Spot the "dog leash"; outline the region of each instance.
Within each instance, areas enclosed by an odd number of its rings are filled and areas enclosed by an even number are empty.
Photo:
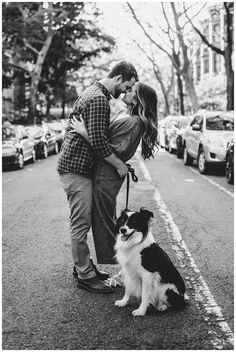
[[[138,177],[136,176],[134,168],[132,168],[130,164],[126,164],[128,168],[127,179],[127,183],[126,200],[126,206],[125,210],[128,210],[128,205],[129,195],[130,179],[130,173],[131,175],[133,182],[137,182],[138,181]]]

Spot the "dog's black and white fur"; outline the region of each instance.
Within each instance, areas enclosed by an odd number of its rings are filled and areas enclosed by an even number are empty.
[[[131,296],[142,300],[139,308],[131,312],[135,316],[144,316],[150,304],[154,306],[159,311],[164,311],[170,307],[175,308],[181,308],[185,306],[185,286],[184,281],[166,253],[162,249],[155,241],[149,229],[150,221],[153,216],[152,212],[141,208],[139,212],[128,211],[123,211],[117,221],[116,229],[117,237],[115,247],[117,260],[121,267],[122,275],[124,280],[125,292],[123,299],[116,301],[115,305],[121,307],[126,306]]]

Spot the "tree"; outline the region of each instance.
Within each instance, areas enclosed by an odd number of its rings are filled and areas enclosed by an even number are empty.
[[[189,57],[188,46],[185,41],[184,30],[185,24],[181,26],[180,23],[180,19],[184,12],[177,12],[175,3],[171,2],[170,4],[173,15],[174,21],[174,29],[171,24],[166,12],[164,4],[162,2],[162,9],[163,15],[167,25],[167,30],[159,26],[159,28],[166,37],[166,46],[163,45],[158,39],[154,39],[152,33],[157,33],[157,29],[149,24],[145,28],[145,26],[138,17],[135,12],[134,8],[128,2],[127,4],[135,20],[140,27],[143,31],[145,35],[155,47],[165,53],[170,60],[177,74],[181,107],[181,114],[184,114],[183,97],[184,96],[182,82],[182,77],[185,83],[185,87],[190,97],[192,103],[192,107],[195,112],[199,108],[198,100],[192,78],[191,74],[190,65],[191,60]]]
[[[155,60],[154,55],[152,52],[151,56],[138,42],[134,41],[139,49],[139,50],[143,52],[144,54],[152,64],[154,74],[156,78],[160,85],[163,96],[164,97],[165,107],[164,115],[166,116],[170,114],[169,96],[173,83],[174,74],[173,76],[173,70],[171,70],[172,72],[171,79],[167,87],[163,79],[161,71]]]
[[[95,18],[98,14],[97,9],[88,4],[82,2],[68,3],[43,3],[33,2],[31,3],[5,3],[3,7],[3,20],[4,46],[10,52],[9,66],[17,66],[27,71],[30,76],[30,89],[29,118],[34,124],[35,118],[35,107],[37,100],[37,95],[40,81],[45,82],[40,86],[45,88],[51,94],[51,89],[59,86],[64,89],[66,81],[66,76],[67,72],[78,68],[83,65],[83,61],[98,54],[102,50],[111,50],[113,43],[111,38],[103,35],[96,26]],[[89,6],[90,14],[86,16],[86,7]],[[82,48],[81,42],[83,42],[83,46],[86,50]]]
[[[224,2],[223,5],[225,11],[226,19],[226,30],[225,45],[224,50],[216,46],[212,43],[210,43],[206,36],[199,30],[199,28],[194,25],[192,20],[189,17],[185,8],[185,11],[189,21],[196,32],[200,37],[205,44],[212,50],[218,54],[223,55],[225,63],[225,69],[227,80],[226,86],[227,96],[227,110],[234,110],[234,73],[232,63],[233,41],[233,17],[231,14],[231,10],[233,13],[234,6],[234,2]]]

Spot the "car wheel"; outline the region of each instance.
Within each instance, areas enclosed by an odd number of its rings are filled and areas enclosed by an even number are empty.
[[[56,141],[54,148],[54,154],[58,154],[59,150],[59,147],[57,142]]]
[[[186,145],[184,147],[183,155],[183,159],[184,165],[188,165],[188,166],[192,165],[193,161],[193,159],[188,153]]]
[[[35,163],[36,159],[36,154],[35,149],[33,149],[32,154],[31,162],[34,163]]]
[[[202,149],[201,148],[198,154],[198,158],[197,162],[198,166],[198,169],[201,174],[203,174],[207,173],[208,167],[208,165],[205,158],[204,150]]]
[[[24,167],[24,158],[22,153],[20,153],[18,154],[17,167],[19,169],[23,169]]]
[[[227,159],[226,164],[226,174],[227,182],[230,184],[234,184],[234,171],[232,161],[229,159]]]
[[[48,148],[46,144],[44,144],[43,149],[43,154],[42,155],[45,160],[48,156]]]
[[[177,151],[176,152],[177,158],[181,159],[182,157],[183,159],[183,153],[179,145],[177,145]]]
[[[167,137],[165,137],[165,150],[168,151],[169,147],[169,145]]]

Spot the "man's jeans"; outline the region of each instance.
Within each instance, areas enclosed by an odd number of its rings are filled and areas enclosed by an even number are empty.
[[[71,246],[74,263],[78,273],[78,277],[82,279],[86,279],[94,277],[96,275],[91,265],[89,248],[87,242],[87,234],[91,226],[92,198],[92,180],[89,179],[81,175],[74,173],[65,173],[59,175],[60,180],[67,197],[69,203],[70,213]]]

